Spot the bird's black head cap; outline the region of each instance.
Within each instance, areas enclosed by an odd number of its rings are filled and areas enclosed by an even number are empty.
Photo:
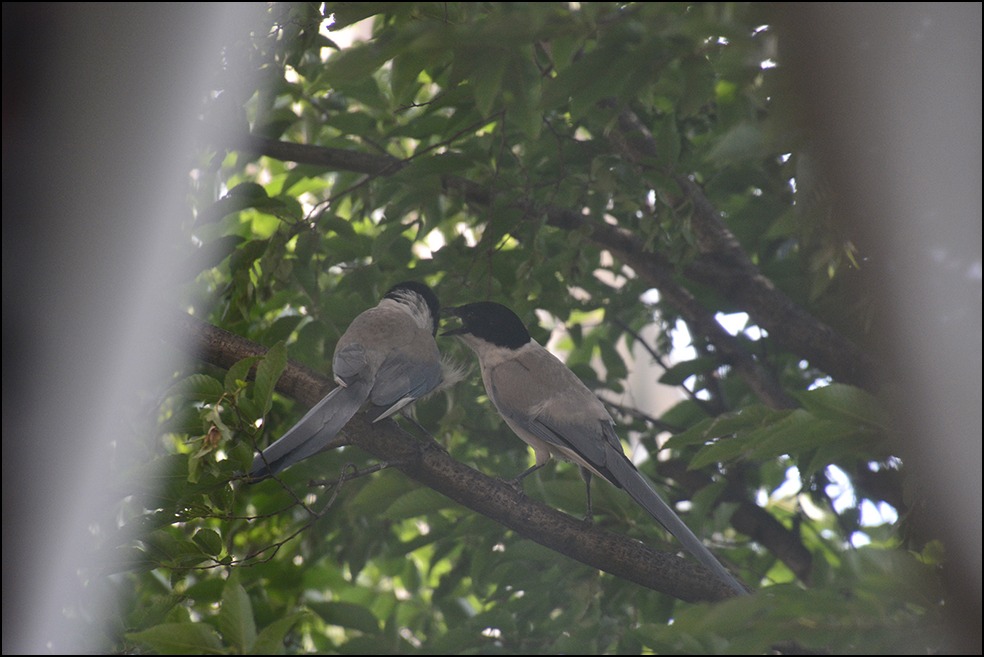
[[[433,323],[432,333],[436,335],[439,323],[440,307],[439,301],[436,295],[430,287],[423,283],[415,281],[405,281],[397,284],[390,288],[383,297],[399,301],[403,301],[408,293],[413,293],[420,297],[427,305]]]
[[[526,327],[517,315],[507,307],[495,302],[478,302],[447,309],[446,314],[458,317],[462,322],[462,327],[446,331],[441,335],[459,335],[470,334],[496,345],[512,349],[517,349],[528,343],[531,337]]]

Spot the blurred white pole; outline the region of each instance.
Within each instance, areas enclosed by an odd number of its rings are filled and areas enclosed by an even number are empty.
[[[138,401],[133,392],[157,385],[175,363],[163,362],[158,318],[178,311],[172,246],[187,215],[185,183],[197,129],[196,112],[227,35],[242,31],[246,5],[193,3],[3,3],[3,653],[99,653],[98,637],[62,614],[78,602],[84,614],[99,618],[111,600],[91,587],[79,587],[76,573],[85,558],[93,519],[108,515],[119,498],[106,489],[113,442],[124,446],[142,439],[129,434],[127,420]]]
[[[871,257],[861,269],[876,287],[875,333],[887,371],[886,398],[893,403],[900,431],[899,446],[912,492],[910,526],[943,539],[946,550],[947,611],[952,622],[949,651],[981,653],[982,512],[982,3],[784,3],[770,6],[779,12],[781,30],[780,60],[800,102],[805,126],[812,131],[836,197],[843,232],[860,240],[862,253]]]

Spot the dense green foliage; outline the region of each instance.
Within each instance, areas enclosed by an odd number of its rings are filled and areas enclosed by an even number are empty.
[[[924,652],[939,648],[938,543],[909,543],[893,510],[904,512],[890,420],[880,405],[864,344],[871,342],[852,244],[831,223],[829,201],[810,164],[810,142],[797,128],[781,73],[783,40],[759,5],[647,3],[317,3],[258,6],[257,29],[223,49],[224,71],[201,112],[210,136],[193,168],[189,193],[187,305],[193,315],[270,350],[227,367],[215,360],[178,373],[159,410],[159,423],[122,471],[121,532],[102,549],[125,554],[124,568],[109,581],[121,600],[110,626],[113,649],[170,652],[536,653],[761,652],[786,643],[838,652]],[[323,453],[254,488],[229,480],[304,413],[305,404],[275,390],[289,359],[327,374],[334,343],[352,318],[405,278],[427,281],[447,306],[489,298],[512,306],[542,344],[554,337],[572,369],[593,389],[621,393],[629,371],[645,366],[616,347],[641,341],[664,369],[661,386],[680,391],[679,401],[657,419],[625,404],[611,408],[628,447],[651,455],[639,464],[673,500],[689,500],[682,517],[757,594],[747,599],[692,605],[560,555],[408,478],[354,446]],[[457,459],[491,476],[511,477],[529,465],[530,453],[491,410],[474,367],[464,383],[417,405],[417,420]],[[616,490],[596,481],[596,523],[672,552],[676,544]],[[527,494],[576,516],[583,513],[584,489],[574,466],[548,466],[525,483]],[[343,46],[338,36],[364,19],[372,22],[367,40]],[[462,363],[474,364],[471,353],[445,338],[440,347]],[[735,313],[749,317],[733,336],[714,319]],[[670,362],[674,338],[693,348],[685,361]]]

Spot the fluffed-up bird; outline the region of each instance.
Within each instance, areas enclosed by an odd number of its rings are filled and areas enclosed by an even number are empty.
[[[552,456],[577,464],[586,483],[588,514],[591,515],[590,482],[592,474],[602,477],[623,490],[682,543],[695,558],[738,594],[746,594],[747,590],[714,556],[662,499],[653,487],[626,456],[615,430],[614,421],[602,403],[565,364],[534,340],[519,317],[506,306],[492,302],[480,302],[447,309],[444,314],[460,318],[462,326],[441,333],[458,337],[477,354],[487,395],[509,427],[534,450],[536,464],[518,477],[517,481],[546,464]]]
[[[408,281],[396,284],[388,290],[378,304],[358,315],[337,342],[332,362],[333,376],[338,386],[332,390],[279,439],[256,456],[248,476],[251,482],[261,481],[324,449],[361,407],[368,405],[367,414],[373,423],[387,418],[411,403],[433,391],[443,382],[442,361],[435,339],[440,311],[438,298],[429,286],[419,282]]]

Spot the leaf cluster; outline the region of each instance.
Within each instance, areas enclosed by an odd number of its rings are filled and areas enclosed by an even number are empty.
[[[796,127],[780,74],[782,40],[760,4],[590,3],[269,3],[254,30],[216,53],[226,65],[200,115],[209,135],[190,172],[184,289],[189,314],[256,344],[255,355],[222,354],[174,375],[133,462],[123,463],[114,532],[94,552],[117,565],[91,573],[116,591],[122,603],[106,625],[112,650],[181,653],[445,653],[762,652],[787,643],[836,653],[939,649],[939,543],[909,541],[896,519],[906,511],[893,432],[871,377],[866,297],[858,285],[856,249],[830,222],[834,207],[812,172],[810,142]],[[324,391],[314,384],[287,387],[284,379],[304,366],[327,375],[335,343],[352,319],[395,283],[408,278],[428,282],[447,306],[485,299],[506,303],[526,321],[535,339],[560,349],[573,371],[610,403],[627,448],[717,554],[759,592],[750,600],[692,606],[564,557],[412,480],[351,444],[318,455],[255,487],[238,480],[255,451],[284,433]],[[494,415],[476,375],[416,406],[416,421],[455,459],[493,476],[510,478],[530,465],[527,450]],[[595,510],[600,526],[673,552],[677,547],[616,489],[595,483]],[[574,515],[583,514],[584,490],[575,467],[549,466],[527,481],[525,494]],[[636,371],[673,401],[655,412],[626,392]],[[473,356],[445,339],[441,349],[464,364]],[[739,313],[745,320],[729,333],[721,322]],[[831,493],[844,480],[851,494]]]

